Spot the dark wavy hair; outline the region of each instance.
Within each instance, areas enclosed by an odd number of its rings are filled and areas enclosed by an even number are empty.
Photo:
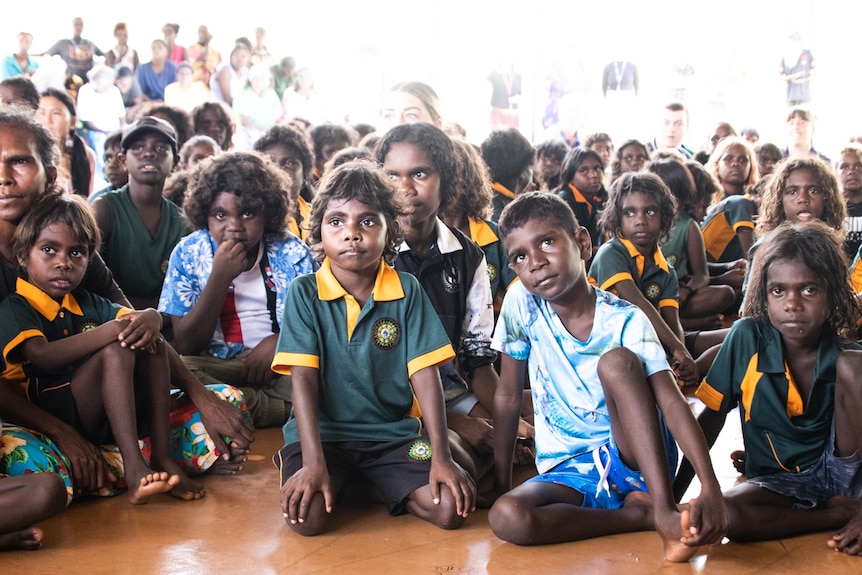
[[[16,104],[24,106],[25,105],[33,110],[38,110],[39,107],[40,95],[35,85],[29,77],[25,76],[13,76],[0,81],[0,86],[6,86],[16,91],[19,99]]]
[[[161,104],[149,108],[140,116],[156,116],[169,122],[175,129],[177,137],[177,144],[176,149],[180,150],[193,134],[189,114],[182,109],[172,106]]]
[[[664,160],[652,163],[647,168],[650,173],[657,174],[676,198],[679,212],[692,218],[696,218],[695,199],[695,184],[691,173],[686,165],[673,160]]]
[[[356,159],[345,163],[328,172],[321,180],[318,193],[312,204],[309,220],[308,242],[314,256],[318,261],[322,261],[325,255],[323,250],[321,230],[325,213],[331,201],[336,200],[346,201],[355,200],[368,206],[374,211],[380,213],[387,225],[387,238],[382,257],[386,263],[392,264],[398,254],[397,248],[402,240],[401,227],[398,218],[404,214],[404,206],[395,186],[391,179],[387,177],[376,163],[368,160]]]
[[[270,148],[280,144],[293,151],[298,155],[303,171],[303,181],[300,190],[300,195],[304,198],[313,198],[314,194],[313,173],[313,164],[314,160],[312,148],[305,133],[295,128],[284,126],[274,126],[255,142],[254,150],[261,153],[265,152]]]
[[[647,172],[629,172],[624,174],[613,183],[609,191],[609,197],[605,208],[600,217],[599,224],[608,235],[618,235],[621,229],[622,209],[625,198],[632,192],[639,192],[649,195],[658,205],[661,224],[660,241],[664,239],[672,228],[676,220],[677,202],[674,196],[665,184],[657,175]]]
[[[603,161],[600,155],[590,148],[579,146],[580,147],[571,148],[567,153],[562,165],[560,175],[560,183],[557,189],[552,191],[560,191],[569,185],[572,181],[578,169],[586,159],[591,158],[597,161],[600,166],[604,167]]]
[[[456,192],[455,183],[457,176],[457,166],[454,147],[451,139],[439,128],[431,124],[422,122],[395,126],[388,131],[381,139],[376,148],[376,159],[382,166],[393,145],[400,143],[407,143],[424,151],[430,158],[440,178],[440,204],[438,212],[445,212],[454,197]]]
[[[829,313],[826,322],[831,336],[836,340],[847,336],[855,327],[860,315],[860,309],[851,285],[849,267],[843,248],[843,238],[839,232],[818,220],[794,223],[783,222],[763,238],[753,258],[744,306],[744,314],[762,321],[769,321],[767,301],[768,297],[767,283],[769,266],[782,259],[802,263],[820,279],[821,285],[827,292]]]
[[[802,169],[812,172],[820,190],[823,194],[823,214],[821,220],[834,230],[843,230],[844,223],[846,218],[846,204],[840,191],[836,177],[829,166],[818,158],[811,156],[790,158],[777,165],[773,171],[768,177],[768,183],[763,191],[757,225],[757,233],[760,237],[771,231],[787,219],[782,200],[787,181],[792,172]]]
[[[207,229],[210,208],[218,195],[222,193],[233,193],[238,199],[240,210],[264,215],[264,234],[284,234],[289,211],[288,182],[287,177],[273,163],[257,154],[245,152],[226,152],[209,159],[192,172],[183,204],[183,212],[190,225],[195,229]]]
[[[457,162],[457,177],[455,181],[456,194],[446,212],[440,216],[448,223],[456,219],[456,211],[466,213],[466,217],[478,220],[487,220],[492,215],[492,191],[489,171],[479,152],[473,144],[459,139],[453,139],[453,143]]]
[[[535,163],[536,153],[532,145],[516,128],[505,128],[492,131],[481,144],[481,154],[489,170],[492,181],[497,182],[511,189],[515,181],[529,168]]]
[[[226,127],[226,135],[224,141],[218,143],[224,152],[228,150],[232,147],[232,139],[236,128],[228,110],[225,105],[219,102],[206,102],[193,109],[191,116],[194,135],[203,133],[200,125],[204,120],[206,112],[211,111],[215,113],[218,122],[222,124]]]

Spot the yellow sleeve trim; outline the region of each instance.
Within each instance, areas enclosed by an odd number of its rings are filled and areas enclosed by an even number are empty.
[[[9,342],[3,350],[3,359],[9,364],[9,354],[13,351],[25,340],[36,337],[44,337],[44,334],[40,330],[30,329],[19,333],[14,339]],[[16,363],[15,361],[10,363]]]
[[[696,391],[695,394],[708,408],[714,411],[719,411],[723,400],[723,395],[709,385],[705,378]]]
[[[733,226],[734,231],[738,231],[740,227],[741,228],[754,229],[754,225],[753,222],[749,221],[738,221],[740,222],[736,222]]]
[[[674,299],[664,299],[659,301],[658,306],[659,309],[666,307],[670,307],[679,308],[679,304],[678,300]]]
[[[116,313],[115,319],[117,319],[135,310],[132,309],[124,307],[123,307]]]
[[[284,352],[277,352],[271,365],[272,371],[284,375],[291,375],[291,367],[296,366],[319,369],[319,356],[307,354],[288,353]]]
[[[615,274],[608,279],[602,284],[598,287],[603,290],[608,290],[612,287],[618,283],[622,281],[629,280],[634,281],[631,273],[627,272],[620,272]]]
[[[432,366],[439,366],[454,358],[455,354],[451,344],[446,345],[428,353],[422,355],[408,362],[407,367],[409,377],[413,377],[414,374],[424,368]]]

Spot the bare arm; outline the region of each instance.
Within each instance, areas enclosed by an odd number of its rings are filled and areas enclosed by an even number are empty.
[[[19,347],[14,351],[15,355],[45,370],[51,370],[61,368],[80,360],[113,342],[118,341],[119,335],[126,326],[126,321],[120,319],[110,321],[91,330],[58,340],[49,342],[44,336],[30,338],[21,343]]]
[[[691,275],[688,281],[685,285],[693,292],[695,292],[703,287],[709,285],[710,277],[707,265],[706,253],[702,233],[697,223],[691,219],[689,227],[689,232],[687,250],[687,258],[689,266],[691,269]]]
[[[445,406],[439,372],[435,365],[418,370],[411,378],[411,384],[422,411],[422,418],[429,437],[433,454],[429,482],[434,502],[440,503],[440,484],[446,484],[455,499],[457,514],[465,517],[476,508],[476,487],[471,477],[453,460],[448,439]]]
[[[745,227],[746,228],[739,228],[736,233],[739,239],[742,250],[743,256],[746,257],[750,250],[754,242],[754,233],[753,229]]]
[[[112,233],[113,221],[113,213],[109,202],[101,198],[99,198],[93,202],[92,206],[95,213],[96,219],[101,235],[103,248],[107,244]]]
[[[527,361],[515,359],[504,353],[501,356],[501,375],[494,399],[494,424],[495,428],[494,439],[494,497],[499,496],[512,488],[512,467],[519,420],[523,402],[524,384],[526,375]]]

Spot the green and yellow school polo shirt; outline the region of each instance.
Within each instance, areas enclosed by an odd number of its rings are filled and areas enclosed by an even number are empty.
[[[736,232],[742,228],[754,229],[753,217],[755,209],[753,202],[744,196],[729,196],[710,208],[701,227],[708,261],[715,263],[729,263],[748,256],[743,251]]]
[[[619,295],[614,286],[623,280],[632,280],[648,300],[658,309],[665,307],[679,307],[678,296],[679,287],[676,273],[666,260],[660,249],[656,248],[653,256],[654,264],[645,269],[645,258],[631,242],[618,235],[599,247],[590,267],[588,280],[599,288]]]
[[[412,409],[414,398],[409,379],[417,372],[427,367],[442,365],[454,357],[454,351],[435,311],[421,286],[411,274],[398,272],[381,262],[371,297],[361,307],[336,279],[327,258],[315,274],[298,277],[292,282],[285,306],[283,323],[271,369],[277,373],[290,374],[294,365],[319,369],[319,424],[321,441],[393,441],[417,436],[421,430],[421,421]],[[285,444],[299,442],[295,417],[291,416],[283,429]]]
[[[803,398],[785,361],[780,334],[770,323],[747,317],[739,320],[733,325],[711,367],[696,393],[709,409],[725,413],[739,404],[746,455],[746,476],[753,477],[781,472],[797,473],[813,465],[822,455],[829,439],[833,422],[836,362],[841,351],[829,337],[822,339],[817,354],[811,397]],[[847,349],[862,349],[860,345],[849,343]]]

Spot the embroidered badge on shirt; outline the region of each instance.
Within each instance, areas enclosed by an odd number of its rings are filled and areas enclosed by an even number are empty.
[[[400,326],[394,319],[385,317],[379,319],[373,324],[372,331],[372,340],[377,347],[382,350],[389,350],[397,346],[400,340],[401,332]]]
[[[99,326],[98,325],[97,323],[90,321],[91,322],[86,322],[81,326],[80,333],[83,333],[94,329]]]
[[[497,279],[498,273],[497,267],[493,264],[489,263],[487,265],[487,272],[490,284],[492,283]]]
[[[416,461],[427,461],[431,459],[432,455],[432,449],[430,443],[424,439],[420,439],[413,443],[408,451],[408,454],[410,458]]]
[[[651,283],[646,287],[645,294],[647,298],[653,300],[659,297],[661,292],[659,285],[655,283]]]

